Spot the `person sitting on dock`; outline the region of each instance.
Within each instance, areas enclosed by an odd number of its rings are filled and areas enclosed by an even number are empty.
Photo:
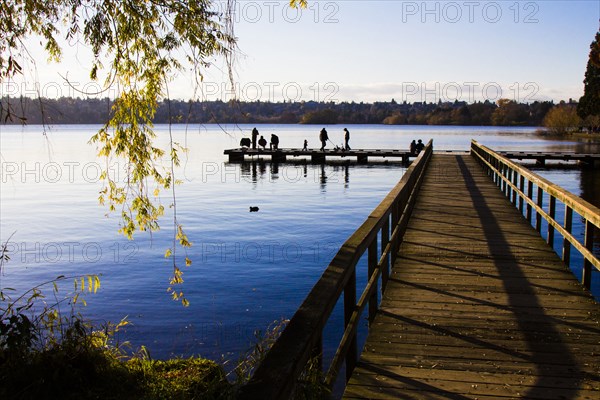
[[[308,151],[308,141],[305,138],[304,142],[302,151],[303,150],[304,151]]]
[[[267,142],[261,134],[259,141],[258,140],[259,147],[260,145],[263,149],[264,150],[267,144]]]
[[[423,144],[421,139],[419,139],[416,145],[416,154],[418,154],[424,149],[425,145]]]
[[[412,140],[409,147],[409,151],[411,155],[415,155],[416,153],[416,141],[414,140]]]
[[[273,150],[273,149],[276,150],[278,149],[279,139],[277,135],[273,134],[271,136],[270,145],[270,149]]]
[[[344,137],[345,141],[345,150],[351,150],[350,145],[349,147],[350,134],[348,129],[346,128],[344,128],[345,133]]]
[[[250,138],[242,138],[240,141],[240,146],[243,148],[249,148],[251,144],[251,142]]]
[[[259,133],[256,127],[254,127],[252,131],[252,148],[255,149],[257,148],[257,138],[259,134]]]
[[[327,140],[328,140],[328,136],[327,132],[325,128],[323,128],[320,132],[319,137],[320,142],[321,140],[322,145],[320,149],[322,152],[325,149]]]

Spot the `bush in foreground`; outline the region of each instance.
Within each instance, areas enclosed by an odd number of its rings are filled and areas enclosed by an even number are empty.
[[[25,319],[18,318],[11,321],[3,320],[0,338],[0,398],[5,399],[161,399],[223,399],[231,397],[232,389],[221,366],[212,361],[199,358],[181,358],[162,361],[150,359],[144,350],[131,357],[125,357],[122,351],[108,343],[108,336],[103,332],[91,332],[79,319],[75,319],[57,342],[50,341],[42,348],[20,345],[9,347],[6,339],[15,335],[6,335],[10,328],[20,329],[22,338],[36,338],[37,332],[25,333],[27,323]]]

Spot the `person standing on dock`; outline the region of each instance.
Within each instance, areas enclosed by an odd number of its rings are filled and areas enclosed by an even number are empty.
[[[350,134],[348,129],[346,128],[344,128],[345,133],[344,137],[345,141],[345,150],[351,150],[350,145],[349,147]]]
[[[252,148],[255,149],[257,148],[257,138],[259,135],[259,133],[256,127],[254,127],[252,131]]]
[[[327,132],[325,128],[323,128],[320,132],[319,137],[320,142],[321,140],[322,145],[320,149],[322,152],[325,149],[327,140],[329,139],[328,136]]]
[[[308,151],[308,141],[306,139],[304,140],[303,151]]]
[[[270,149],[278,150],[279,139],[277,135],[273,134],[271,135],[270,144]]]

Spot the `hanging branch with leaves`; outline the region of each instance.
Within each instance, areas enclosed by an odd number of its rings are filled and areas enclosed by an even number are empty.
[[[122,221],[121,233],[131,239],[135,231],[154,231],[159,229],[158,219],[164,214],[164,208],[157,199],[161,190],[173,190],[174,239],[179,246],[185,248],[192,246],[181,225],[177,222],[174,187],[177,182],[174,177],[174,168],[179,166],[179,148],[171,139],[167,157],[170,161],[167,168],[159,168],[166,152],[153,145],[155,134],[152,123],[159,100],[165,96],[167,84],[176,72],[183,68],[178,58],[184,53],[188,63],[195,66],[208,67],[208,58],[217,55],[228,55],[234,44],[233,36],[227,34],[218,14],[210,10],[211,1],[120,2],[104,1],[103,7],[87,14],[83,32],[84,39],[93,46],[95,60],[91,73],[91,78],[96,78],[97,70],[102,67],[101,58],[110,58],[112,62],[106,82],[118,86],[120,93],[113,106],[111,118],[91,140],[100,146],[99,155],[107,157],[116,156],[124,159],[127,166],[127,182],[122,186],[111,177],[108,168],[102,174],[107,184],[100,196],[100,201],[108,203],[112,210],[119,205]],[[176,291],[173,286],[184,283],[174,247],[165,254],[173,260],[173,273],[168,290],[174,299],[188,305],[182,291]],[[183,46],[189,47],[190,51],[184,51]],[[186,256],[185,265],[191,263]]]
[[[117,89],[118,96],[113,103],[109,120],[90,140],[99,148],[99,155],[106,158],[108,164],[101,176],[105,183],[99,197],[100,202],[121,216],[120,232],[131,240],[136,231],[155,231],[159,229],[159,218],[166,212],[158,197],[162,189],[171,191],[174,226],[174,245],[164,254],[173,259],[173,273],[168,290],[173,298],[188,304],[182,292],[173,288],[183,281],[176,255],[176,247],[188,248],[191,243],[177,219],[174,186],[177,182],[173,172],[179,164],[179,152],[183,150],[170,136],[169,148],[165,150],[154,145],[156,137],[152,123],[159,101],[168,96],[168,83],[185,68],[190,67],[194,74],[192,81],[196,84],[202,81],[203,71],[210,66],[213,57],[224,57],[227,63],[229,79],[233,80],[232,65],[234,61],[236,41],[233,34],[234,6],[235,0],[225,0],[224,12],[216,11],[217,2],[213,0],[55,0],[38,1],[26,0],[7,0],[0,3],[0,83],[9,82],[16,74],[22,74],[25,61],[31,59],[25,44],[27,38],[35,36],[40,38],[51,60],[60,61],[62,54],[60,43],[65,39],[70,43],[81,42],[90,47],[94,57],[90,70],[90,79],[97,80],[103,73],[105,88]],[[112,157],[124,160],[127,173],[125,182],[119,182],[107,166]],[[289,0],[290,7],[306,7],[306,0]],[[12,117],[10,103],[6,111],[8,117]],[[184,265],[191,265],[191,260],[185,256]]]
[[[79,0],[51,0],[43,2],[11,0],[0,4],[0,81],[8,81],[17,74],[22,73],[22,65],[29,55],[23,41],[31,35],[41,36],[45,42],[45,47],[50,58],[58,61],[61,57],[60,36],[61,26],[66,28],[66,39],[71,42],[82,41],[92,49],[94,60],[90,68],[90,77],[96,80],[102,71],[106,76],[104,85],[117,90],[118,94],[112,107],[110,119],[90,140],[99,148],[99,155],[109,160],[114,157],[125,162],[127,174],[124,182],[118,181],[109,168],[105,168],[101,176],[105,183],[99,197],[100,202],[121,215],[121,233],[131,240],[136,231],[155,231],[159,229],[159,219],[165,211],[158,197],[162,190],[169,190],[173,196],[171,207],[174,207],[174,169],[179,165],[179,153],[182,149],[171,139],[169,148],[165,150],[154,145],[156,137],[152,123],[159,101],[165,97],[167,85],[184,67],[191,65],[201,79],[203,70],[209,66],[212,57],[219,56],[229,58],[234,49],[235,43],[230,24],[226,19],[229,13],[222,14],[212,10],[215,2],[206,0],[153,0],[149,1]],[[181,291],[175,291],[173,286],[183,282],[174,247],[166,252],[173,261],[173,273],[168,290],[174,298],[188,304]],[[191,244],[175,214],[174,242],[186,249]],[[186,257],[184,262],[188,265],[192,262]]]

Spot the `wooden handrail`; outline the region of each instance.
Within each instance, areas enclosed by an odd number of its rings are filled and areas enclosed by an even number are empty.
[[[590,290],[592,267],[600,270],[600,261],[593,253],[593,227],[600,228],[600,209],[557,185],[517,164],[473,140],[471,144],[471,154],[477,158],[504,193],[516,207],[518,198],[518,207],[522,214],[525,209],[525,215],[528,221],[532,221],[532,210],[536,213],[535,229],[541,234],[541,219],[545,219],[548,225],[547,242],[553,247],[555,230],[563,236],[562,258],[566,265],[570,266],[570,244],[582,254],[584,259],[582,283],[586,288]],[[571,234],[573,216],[573,212],[578,213],[585,222],[585,235],[583,243]],[[559,223],[555,218],[556,201],[561,201],[565,206],[564,224]],[[549,194],[548,208],[546,212],[543,207],[543,193]],[[537,197],[535,202],[533,199],[533,185],[537,186]],[[525,182],[527,182],[527,193],[525,193]]]
[[[389,273],[389,265],[394,262],[425,170],[433,152],[433,141],[431,140],[392,190],[342,246],[286,327],[258,367],[250,381],[240,389],[239,399],[286,399],[292,396],[297,382],[311,358],[322,349],[323,330],[337,302],[344,292],[344,333],[323,383],[329,387],[334,384],[342,363],[346,361],[346,379],[350,376],[358,357],[356,335],[362,310],[369,304],[369,318],[371,322],[378,305],[377,300],[378,278],[382,276],[382,286],[385,287]],[[356,266],[364,252],[368,252],[368,282],[358,302],[356,300]]]

